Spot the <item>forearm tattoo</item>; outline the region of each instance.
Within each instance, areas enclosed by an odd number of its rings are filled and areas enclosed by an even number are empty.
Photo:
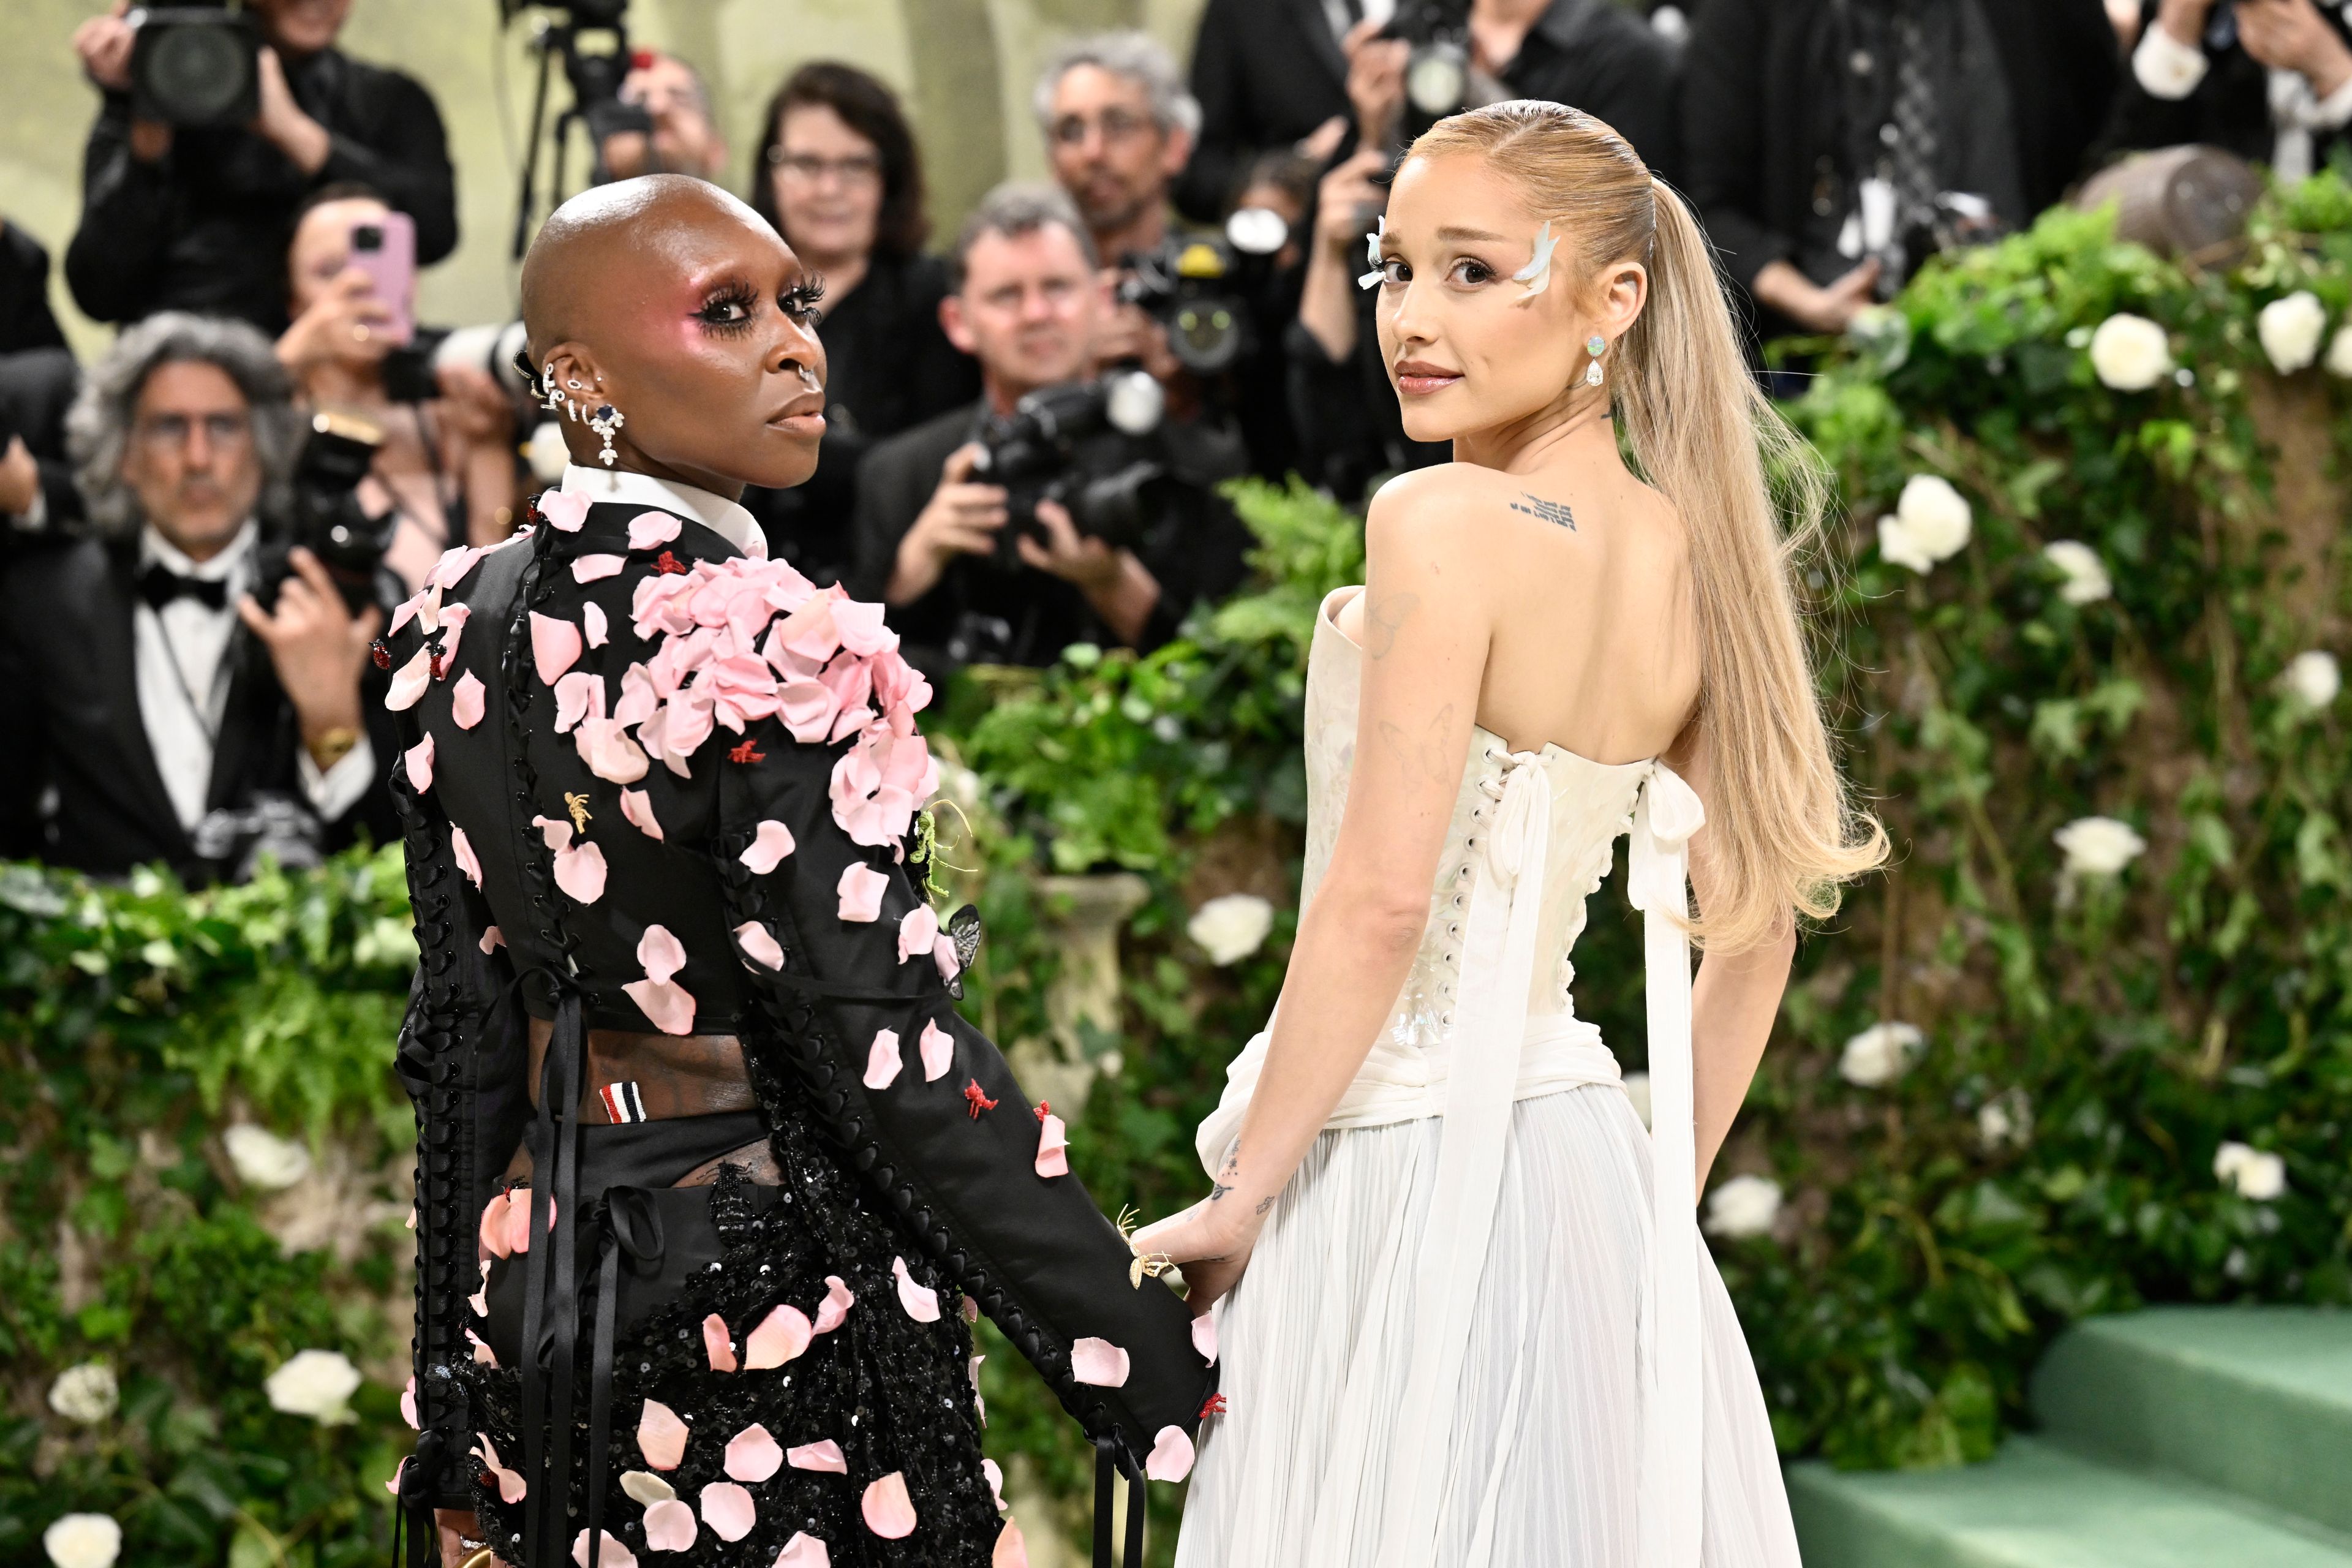
[[[1238,1151],[1239,1140],[1237,1134],[1230,1140],[1213,1182],[1213,1190],[1208,1200],[1213,1204],[1233,1189],[1233,1183],[1238,1179]]]
[[[1521,492],[1521,499],[1507,503],[1512,510],[1541,519],[1571,531],[1577,531],[1571,509],[1566,504],[1542,499],[1527,492]]]

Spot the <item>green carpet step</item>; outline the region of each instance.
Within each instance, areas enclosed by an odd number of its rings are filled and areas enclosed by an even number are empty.
[[[2121,1465],[2178,1473],[2352,1536],[2352,1311],[2289,1308],[2162,1308],[2084,1321],[2060,1336],[2034,1373],[2031,1397],[2044,1436]]]
[[[2184,1479],[2135,1472],[2032,1437],[2011,1437],[1990,1461],[1969,1467],[1916,1472],[1840,1472],[1816,1461],[1788,1469],[1789,1489],[1806,1568],[2352,1568],[2352,1542]]]

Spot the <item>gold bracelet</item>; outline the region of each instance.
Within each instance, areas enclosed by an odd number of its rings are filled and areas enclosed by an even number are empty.
[[[309,749],[312,760],[321,773],[331,770],[352,751],[363,736],[359,729],[348,725],[332,727],[321,732]]]

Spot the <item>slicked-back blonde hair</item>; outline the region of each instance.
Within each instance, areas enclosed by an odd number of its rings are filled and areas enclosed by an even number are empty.
[[[1819,461],[1750,377],[1713,250],[1684,203],[1611,127],[1575,109],[1540,100],[1509,100],[1444,119],[1416,141],[1407,157],[1479,156],[1519,193],[1532,213],[1563,228],[1564,271],[1580,291],[1610,268],[1631,260],[1647,268],[1648,298],[1610,365],[1616,415],[1642,472],[1678,511],[1689,534],[1701,654],[1700,724],[1711,783],[1706,847],[1711,896],[1693,931],[1707,947],[1734,952],[1776,938],[1796,916],[1820,921],[1836,910],[1838,885],[1877,866],[1887,853],[1884,829],[1851,804],[1832,752],[1808,658],[1794,579],[1797,562],[1819,539],[1829,486]]]

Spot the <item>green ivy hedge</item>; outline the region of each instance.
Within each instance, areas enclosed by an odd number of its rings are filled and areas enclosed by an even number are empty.
[[[2340,465],[2352,361],[2352,191],[2324,175],[2268,202],[2241,258],[2199,271],[2114,241],[2105,217],[2059,213],[2000,246],[1935,266],[1824,364],[1795,416],[1840,477],[1851,518],[1816,564],[1826,696],[1897,855],[1804,950],[1780,1027],[1709,1196],[1714,1247],[1748,1328],[1783,1449],[1855,1465],[1930,1465],[1981,1457],[2022,1411],[2024,1376],[2051,1334],[2072,1319],[2153,1300],[2352,1300],[2352,864],[2344,735],[2326,679],[2347,607]],[[389,853],[193,897],[152,878],[115,889],[18,867],[0,871],[0,1354],[11,1370],[0,1432],[0,1557],[37,1559],[39,1531],[68,1509],[119,1518],[125,1560],[338,1565],[382,1556],[406,1328],[406,1110],[386,1069],[411,953],[396,859]],[[1310,491],[1253,485],[1239,499],[1262,543],[1260,589],[1197,619],[1184,639],[1145,658],[1083,649],[1034,679],[967,683],[934,725],[973,830],[950,829],[989,929],[969,1009],[1002,1042],[1055,1038],[1048,996],[1068,952],[1045,872],[1136,871],[1148,895],[1125,933],[1117,1030],[1079,1026],[1074,1046],[1101,1070],[1071,1137],[1074,1164],[1105,1205],[1160,1215],[1198,1194],[1190,1131],[1214,1103],[1224,1063],[1271,1008],[1291,932],[1304,793],[1297,742],[1305,653],[1321,593],[1361,575],[1358,521]],[[1087,1456],[1043,1390],[1001,1342],[983,1369],[992,1447],[1049,1489],[1079,1494]],[[1641,948],[1613,878],[1579,951],[1579,1007],[1638,1064]],[[267,1378],[303,1349],[341,1352],[369,1375],[327,1422],[272,1407]],[[1276,905],[1266,942],[1220,967],[1185,932],[1202,902],[1238,890]],[[281,1192],[240,1177],[221,1134],[240,1121],[305,1143],[310,1172]],[[50,1406],[58,1373],[95,1361],[120,1384],[113,1412],[84,1423]],[[2323,365],[2281,372],[2305,340]]]

